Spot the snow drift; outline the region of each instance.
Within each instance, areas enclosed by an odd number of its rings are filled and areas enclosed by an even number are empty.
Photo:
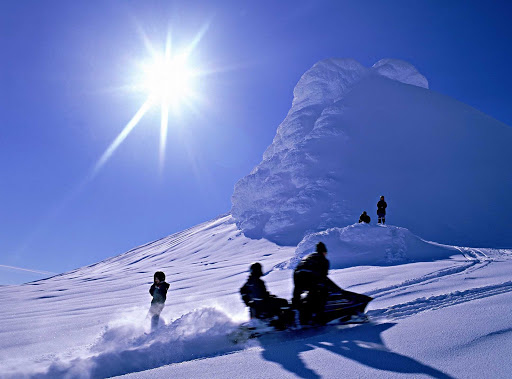
[[[332,228],[316,233],[308,234],[298,245],[293,258],[278,267],[287,268],[295,268],[302,258],[315,250],[316,244],[320,241],[324,242],[328,249],[328,257],[331,269],[339,269],[367,265],[373,266],[380,265],[391,265],[448,258],[462,252],[451,246],[445,246],[423,240],[404,228],[389,226],[374,226],[366,224],[355,224],[342,228]]]
[[[293,245],[299,243],[306,234],[353,224],[364,209],[374,218],[379,195],[385,195],[388,203],[388,223],[405,227],[421,237],[443,243],[470,246],[512,247],[512,220],[509,215],[512,210],[512,166],[512,128],[460,102],[429,90],[426,78],[407,62],[385,58],[368,69],[352,59],[329,59],[317,63],[303,75],[295,88],[292,106],[285,119],[279,126],[273,142],[264,153],[262,162],[236,184],[232,199],[232,213],[238,226],[251,238],[267,238],[280,244]]]

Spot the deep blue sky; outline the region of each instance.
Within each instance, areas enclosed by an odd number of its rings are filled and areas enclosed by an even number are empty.
[[[259,161],[291,105],[293,88],[303,73],[319,60],[331,57],[352,57],[368,67],[383,57],[403,59],[415,65],[428,79],[431,89],[460,100],[512,126],[511,30],[509,2],[431,1],[126,1],[0,1],[0,284],[40,279],[43,275],[3,267],[8,266],[59,273],[123,253],[129,249],[195,225],[229,211],[231,194],[236,181],[248,173]],[[159,169],[159,114],[156,110],[145,116],[94,179],[77,190],[96,162],[145,100],[143,95],[121,89],[133,82],[138,62],[148,56],[141,29],[155,45],[163,47],[169,26],[176,45],[187,45],[206,24],[207,30],[191,57],[196,65],[217,71],[200,79],[201,99],[193,110],[171,118],[164,172]]]

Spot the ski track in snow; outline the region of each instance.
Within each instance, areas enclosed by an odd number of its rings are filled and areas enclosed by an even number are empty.
[[[412,316],[425,311],[438,309],[488,297],[512,291],[512,281],[508,281],[500,284],[473,288],[462,291],[456,291],[446,294],[429,297],[427,298],[423,297],[405,303],[397,304],[388,308],[371,310],[366,313],[375,320],[384,319],[399,319]],[[381,297],[395,294],[406,290],[413,286],[420,285],[425,285],[452,277],[457,275],[473,273],[486,267],[495,261],[502,259],[510,259],[511,251],[506,249],[479,249],[463,247],[456,247],[469,262],[465,262],[446,268],[441,269],[417,278],[410,279],[398,284],[373,290],[366,293],[368,295],[374,297]]]
[[[435,271],[417,278],[410,279],[398,284],[373,290],[367,292],[366,295],[374,297],[380,297],[396,293],[397,292],[403,291],[414,285],[425,285],[429,283],[443,279],[445,277],[465,272],[479,263],[476,260],[475,262],[467,263],[450,267]]]
[[[434,310],[463,303],[505,293],[512,291],[512,281],[508,281],[500,284],[474,288],[463,291],[457,291],[447,294],[429,297],[430,298],[419,298],[409,302],[398,304],[386,309],[378,309],[367,312],[370,317],[377,319],[385,318],[395,320],[412,316],[425,311]]]
[[[398,284],[372,290],[364,294],[374,297],[379,297],[388,295],[405,290],[412,286],[419,285],[425,285],[455,275],[471,273],[486,267],[494,260],[490,258],[480,250],[468,248],[462,248],[456,247],[469,261],[446,268],[441,269],[417,278],[410,279]]]

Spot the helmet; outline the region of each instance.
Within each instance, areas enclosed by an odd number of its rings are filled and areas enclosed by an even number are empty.
[[[165,281],[165,274],[162,272],[160,271],[156,271],[154,275],[154,279],[158,279],[162,282]]]
[[[258,262],[251,264],[250,269],[250,273],[252,276],[259,277],[263,276],[262,269],[262,265]]]
[[[316,247],[316,251],[320,253],[327,252],[327,249],[324,243],[322,242],[318,242],[320,243],[317,243]]]

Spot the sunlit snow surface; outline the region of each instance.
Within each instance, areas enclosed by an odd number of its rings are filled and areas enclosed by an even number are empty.
[[[227,336],[248,314],[239,297],[238,290],[245,280],[249,264],[254,261],[262,261],[268,288],[277,295],[289,298],[292,290],[291,269],[283,268],[298,257],[308,252],[316,237],[311,236],[298,247],[280,247],[264,239],[252,240],[245,237],[237,228],[230,215],[212,221],[137,248],[117,257],[52,278],[19,286],[0,286],[0,377],[80,378],[113,376],[127,374],[137,378],[286,377],[450,377],[464,378],[507,377],[512,373],[512,318],[510,310],[512,305],[512,250],[474,249],[439,245],[422,240],[405,229],[392,226],[352,225],[344,230],[333,230],[317,238],[325,238],[333,268],[330,275],[343,288],[375,297],[368,310],[372,323],[358,326],[330,326],[320,329],[269,335],[240,344],[233,344]],[[151,299],[148,290],[155,270],[164,270],[171,285],[166,307],[162,314],[165,321],[156,333],[149,333],[149,321],[146,317]],[[368,253],[352,259],[353,267],[346,267],[347,258],[361,250]],[[367,259],[373,255],[379,266],[367,265]]]

